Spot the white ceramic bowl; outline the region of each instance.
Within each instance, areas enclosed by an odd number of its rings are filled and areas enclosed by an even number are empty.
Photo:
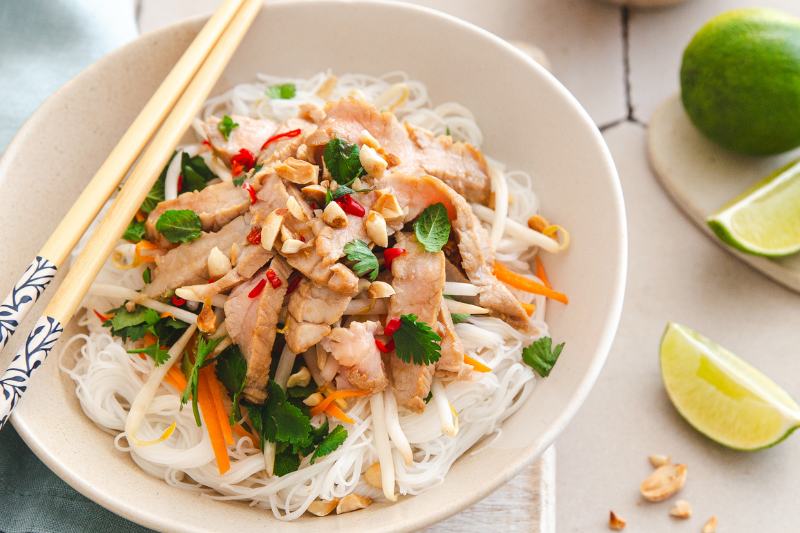
[[[547,216],[569,229],[574,243],[568,252],[544,258],[553,285],[570,296],[569,306],[553,303],[547,307],[552,336],[567,346],[551,376],[540,381],[526,404],[505,423],[508,449],[492,449],[457,460],[444,483],[421,496],[404,498],[395,505],[376,504],[363,511],[321,519],[307,516],[295,522],[281,523],[268,512],[239,503],[211,501],[171,487],[139,470],[128,455],[115,450],[111,436],[97,429],[84,415],[75,396],[73,382],[58,371],[54,356],[40,371],[11,420],[25,441],[49,467],[83,494],[119,514],[156,530],[182,532],[241,531],[321,532],[338,531],[402,532],[417,530],[452,515],[484,498],[529,465],[555,440],[588,395],[609,350],[620,316],[626,269],[626,228],[622,195],[612,159],[597,128],[579,104],[557,80],[519,50],[487,32],[449,16],[406,4],[342,0],[267,3],[228,67],[215,92],[252,79],[257,71],[304,77],[331,67],[335,73],[360,72],[378,75],[398,68],[427,84],[433,102],[458,101],[473,110],[485,134],[484,152],[516,169],[524,169],[532,175]],[[96,62],[54,94],[23,127],[0,160],[0,280],[0,292],[7,292],[206,19],[197,17],[150,33]],[[39,313],[34,312],[0,359],[4,369]],[[64,338],[78,329],[71,323]]]

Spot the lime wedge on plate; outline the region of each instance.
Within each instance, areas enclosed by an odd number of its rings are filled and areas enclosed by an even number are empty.
[[[779,170],[758,183],[721,209],[707,218],[707,222],[713,231],[727,244],[748,253],[770,257],[782,257],[800,251],[800,160]]]
[[[660,354],[661,373],[666,390],[672,402],[680,414],[701,433],[723,445],[740,450],[754,450],[772,446],[787,437],[800,423],[800,406],[774,382],[732,353],[708,339],[681,325],[670,322],[662,339]]]

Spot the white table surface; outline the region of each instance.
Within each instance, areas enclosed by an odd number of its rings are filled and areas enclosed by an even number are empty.
[[[796,436],[774,448],[752,453],[729,451],[698,434],[676,414],[661,385],[657,361],[659,340],[668,321],[676,321],[705,334],[751,362],[796,397],[800,397],[800,301],[796,295],[770,281],[722,251],[687,220],[666,197],[650,171],[645,154],[646,122],[661,101],[678,90],[678,73],[683,48],[708,18],[730,9],[754,4],[778,8],[800,16],[798,0],[694,0],[682,6],[657,10],[625,9],[590,0],[415,0],[419,4],[444,11],[481,26],[506,39],[531,41],[548,54],[554,73],[581,102],[604,133],[619,170],[627,208],[630,249],[628,287],[619,331],[606,366],[586,403],[558,441],[557,522],[559,532],[605,532],[610,508],[627,520],[629,532],[700,531],[708,517],[719,515],[719,532],[798,532],[800,480],[800,437]],[[688,480],[680,496],[691,503],[695,515],[687,522],[669,517],[670,502],[639,505],[638,485],[652,470],[646,457],[653,453],[667,454],[688,466]],[[140,0],[139,23],[143,32],[184,17],[213,10],[220,0]],[[494,530],[507,531],[498,523]]]

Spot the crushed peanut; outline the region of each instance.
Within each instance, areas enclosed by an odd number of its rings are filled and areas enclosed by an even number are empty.
[[[640,491],[643,497],[648,500],[654,502],[659,502],[671,496],[680,490],[686,480],[687,474],[687,469],[685,465],[666,465],[656,469],[640,486]]]
[[[715,533],[717,528],[718,522],[718,516],[713,516],[704,526],[701,533]]]
[[[372,500],[367,497],[363,497],[356,494],[350,494],[341,499],[336,507],[337,514],[341,514],[365,508],[371,504]]]
[[[669,464],[671,460],[670,456],[655,454],[649,456],[649,460],[654,467],[658,468]]]
[[[382,489],[382,476],[380,464],[378,461],[369,467],[364,473],[364,478],[366,483],[372,487],[378,489]]]
[[[622,530],[626,526],[626,522],[621,518],[612,510],[610,513],[609,524],[609,528],[613,530]]]
[[[334,500],[329,501],[317,500],[311,503],[307,509],[308,512],[314,515],[319,516],[326,516],[332,512],[337,506],[340,500],[337,498],[332,499]]]
[[[670,515],[675,517],[682,518],[686,519],[691,517],[691,506],[687,501],[683,500],[678,500],[670,511]]]

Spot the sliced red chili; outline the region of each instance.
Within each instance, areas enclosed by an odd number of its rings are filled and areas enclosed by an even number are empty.
[[[281,286],[282,285],[282,281],[278,278],[277,274],[271,269],[268,269],[266,273],[266,277],[270,282],[273,288],[277,288]]]
[[[405,253],[405,250],[401,248],[389,248],[384,250],[383,254],[385,263],[387,269],[391,269],[392,260]]]
[[[250,151],[243,147],[236,155],[231,158],[231,162],[232,166],[237,162],[242,167],[244,171],[248,171],[255,166],[255,155]]]
[[[261,294],[263,290],[266,285],[266,279],[261,279],[258,283],[251,291],[248,295],[248,297],[252,299],[257,297]]]
[[[253,227],[247,237],[247,239],[251,244],[257,245],[261,243],[261,230],[257,227]]]
[[[380,340],[376,338],[375,343],[379,351],[383,353],[389,353],[395,349],[395,343],[392,339],[389,343],[385,344]]]
[[[301,129],[294,129],[296,130],[291,130],[287,132],[274,135],[266,140],[266,142],[261,146],[261,150],[263,150],[270,144],[278,140],[286,138],[291,138],[299,136],[301,133]]]
[[[186,300],[173,295],[172,300],[173,305],[177,306],[181,306],[185,304]]]
[[[216,280],[212,278],[210,278],[207,282],[207,284],[211,284],[215,283]]]
[[[233,177],[235,177],[242,173],[244,170],[243,166],[240,162],[232,161],[231,165],[232,169],[232,173]]]
[[[401,322],[399,318],[393,318],[388,321],[384,330],[384,335],[391,336],[400,328]]]
[[[105,322],[109,320],[109,317],[99,312],[95,309],[96,310],[93,310],[95,314],[100,320],[101,322]]]
[[[177,186],[177,190],[180,192],[183,188],[183,181],[184,179],[182,174],[178,176]]]
[[[212,146],[209,141],[203,139],[202,144],[210,148],[212,147]]]
[[[316,210],[318,208],[315,202],[309,202],[309,205],[312,210]]]
[[[291,294],[299,285],[302,280],[301,276],[297,276],[290,282],[288,287],[287,290],[287,295]]]
[[[342,209],[346,213],[354,216],[363,217],[365,214],[365,208],[359,203],[351,198],[351,195],[348,194],[334,200]]]
[[[300,235],[299,238],[300,241],[304,243],[306,242],[306,240],[304,236]]]
[[[242,187],[243,189],[247,190],[248,194],[250,195],[251,203],[252,204],[254,204],[258,201],[257,194],[253,187],[248,183],[244,183]]]

